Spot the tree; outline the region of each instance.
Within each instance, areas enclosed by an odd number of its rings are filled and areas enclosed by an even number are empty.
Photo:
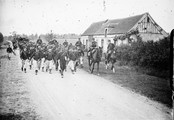
[[[0,31],[0,44],[3,42],[4,38],[3,39],[3,35]]]

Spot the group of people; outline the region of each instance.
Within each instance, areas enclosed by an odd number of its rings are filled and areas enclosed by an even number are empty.
[[[71,42],[70,45],[67,41],[66,39],[63,43],[64,44],[59,44],[57,40],[52,40],[47,44],[42,42],[42,39],[39,38],[36,42],[33,42],[25,38],[17,38],[17,39],[8,45],[7,51],[8,55],[13,53],[15,55],[14,49],[16,49],[18,45],[20,53],[20,57],[22,61],[22,65],[21,70],[25,72],[26,72],[27,68],[32,69],[33,66],[34,70],[37,75],[39,70],[44,71],[49,71],[50,74],[54,66],[56,70],[66,70],[66,67],[68,62],[67,61],[72,64],[72,71],[76,71],[76,67],[74,67],[80,63],[83,68],[83,60],[84,52],[82,48],[83,45],[80,39],[79,38],[74,47]],[[96,50],[95,49],[97,46],[97,44],[95,40],[93,38],[91,46],[89,48],[88,53],[91,53]],[[64,64],[62,68],[61,62],[62,63]],[[73,62],[70,61],[71,59]],[[110,52],[109,50],[108,53]]]
[[[80,40],[80,38],[77,42],[74,47],[71,43],[69,45],[66,39],[63,44],[59,44],[57,40],[51,40],[48,44],[41,42],[43,41],[39,38],[36,42],[33,42],[25,38],[18,38],[13,44],[12,46],[11,43],[7,49],[7,53],[12,53],[13,49],[13,45],[17,44],[19,48],[21,61],[22,61],[22,65],[21,70],[25,72],[26,72],[29,66],[29,70],[30,69],[34,68],[35,72],[36,76],[37,75],[39,70],[44,71],[51,73],[52,70],[54,66],[56,70],[62,71],[66,70],[66,67],[68,62],[73,63],[73,67],[71,68],[74,73],[75,69],[75,64],[77,65],[81,58],[81,56],[84,56],[83,50],[81,49],[82,44]]]

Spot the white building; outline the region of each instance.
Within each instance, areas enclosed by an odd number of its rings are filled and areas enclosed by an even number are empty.
[[[119,36],[129,32],[129,31],[137,29],[138,30],[140,35],[144,41],[150,40],[154,40],[155,41],[163,38],[168,36],[168,35],[153,19],[148,12],[143,14],[134,16],[120,19],[107,20],[93,23],[87,29],[81,36],[81,40],[86,47],[87,48],[91,45],[91,41],[93,38],[97,42],[98,46],[103,47],[103,50],[106,51],[109,42],[115,43],[116,45],[127,44],[128,44],[128,39],[123,40],[119,40],[115,41],[113,40],[115,36]],[[134,39],[136,39],[136,37],[132,35],[131,37]]]

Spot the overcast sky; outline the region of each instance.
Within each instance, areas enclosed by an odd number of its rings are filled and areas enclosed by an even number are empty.
[[[52,29],[53,33],[60,34],[72,33],[81,34],[88,28],[91,23],[107,19],[113,19],[122,18],[142,14],[148,11],[152,17],[166,32],[170,32],[174,27],[174,0],[0,0],[0,30],[4,35],[8,35],[12,32],[15,31],[20,34],[23,33],[28,34],[32,34],[39,33],[37,34],[45,33],[49,33]]]

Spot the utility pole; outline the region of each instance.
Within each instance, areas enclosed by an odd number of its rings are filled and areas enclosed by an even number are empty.
[[[105,0],[103,0],[103,12],[107,11],[106,10],[106,4]]]
[[[103,37],[104,41],[103,50],[106,51],[107,51],[108,40],[107,36],[108,28],[106,26],[105,31],[104,33],[105,35],[104,39]],[[107,23],[107,21],[108,17],[107,19],[106,6],[106,0],[103,0],[103,20],[106,20]]]

